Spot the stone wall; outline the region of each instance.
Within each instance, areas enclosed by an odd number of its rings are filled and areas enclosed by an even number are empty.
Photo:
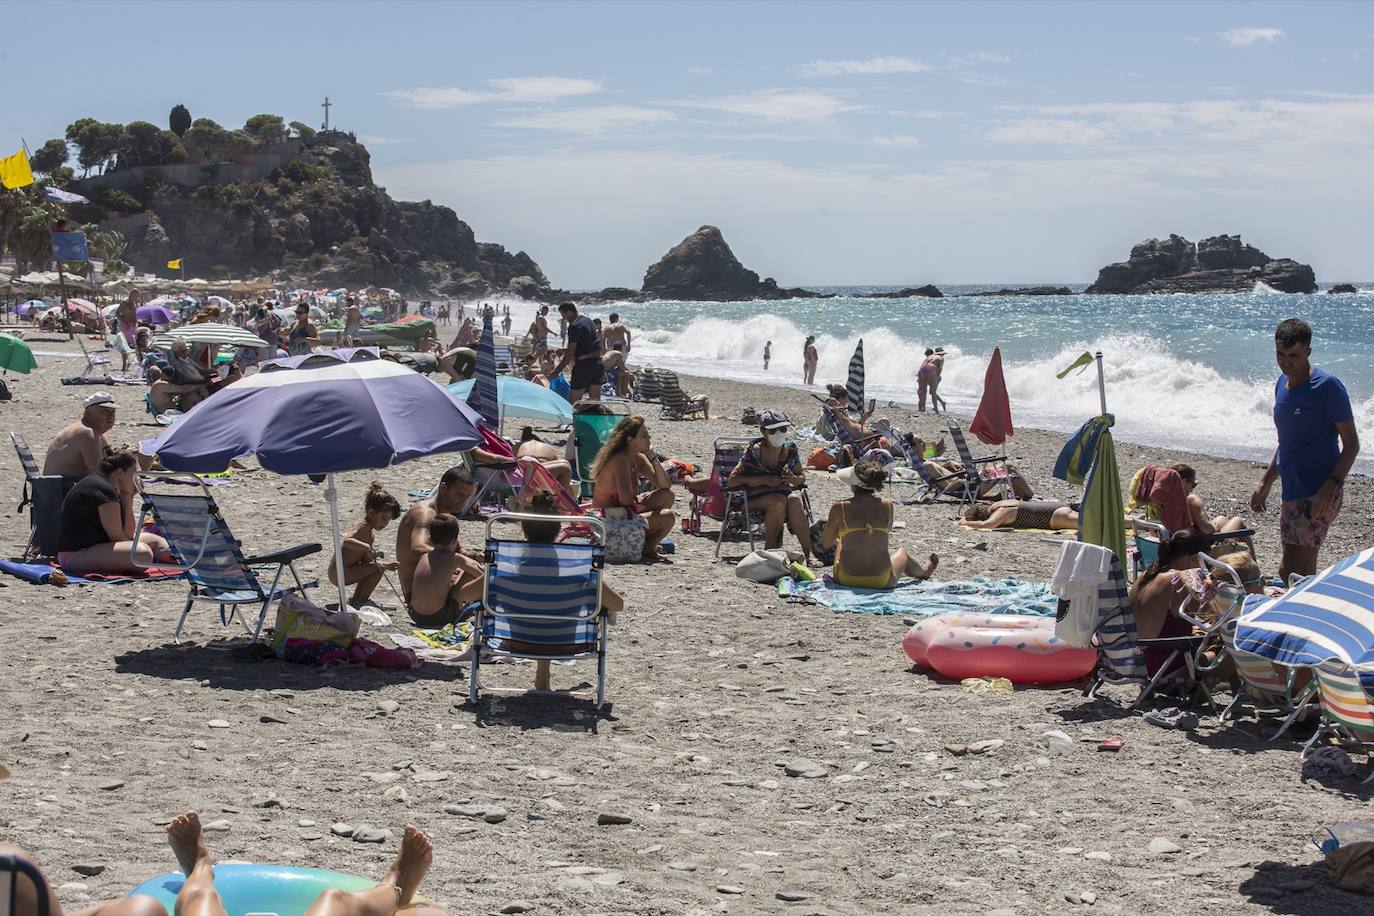
[[[140,166],[85,178],[74,183],[73,190],[84,193],[107,187],[128,191],[143,186],[146,176],[153,176],[164,183],[194,188],[209,184],[241,184],[263,179],[292,161],[309,154],[301,140],[289,140],[256,150],[239,161],[215,163],[202,163],[190,162],[159,166]]]

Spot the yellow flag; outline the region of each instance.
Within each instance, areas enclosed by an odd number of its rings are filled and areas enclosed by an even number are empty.
[[[4,188],[11,189],[32,185],[34,181],[27,152],[21,148],[18,152],[8,157],[0,158],[0,182]]]
[[[181,259],[180,258],[176,259],[167,261],[167,269],[179,270],[181,267]]]
[[[1093,354],[1089,352],[1084,352],[1076,361],[1057,374],[1057,378],[1062,379],[1066,377],[1069,373],[1076,369],[1080,370],[1085,368],[1093,362],[1094,358]]]

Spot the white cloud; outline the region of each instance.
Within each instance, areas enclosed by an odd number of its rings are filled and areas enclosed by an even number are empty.
[[[875,136],[870,139],[870,143],[875,146],[887,148],[913,148],[921,145],[922,141],[919,137],[912,135],[893,135],[891,136]]]
[[[601,135],[673,121],[676,117],[672,112],[656,109],[616,105],[551,111],[511,118],[496,122],[496,126],[540,129],[587,135]]]
[[[975,51],[952,55],[947,58],[949,66],[958,67],[976,63],[1007,64],[1013,60],[1010,56],[1002,53],[983,51]]]
[[[408,107],[429,110],[440,110],[491,102],[518,103],[544,103],[567,97],[587,95],[603,91],[602,83],[587,79],[545,76],[532,77],[499,78],[486,81],[495,90],[473,90],[456,87],[422,87],[392,91],[385,94],[404,102]]]
[[[865,60],[817,60],[802,66],[800,69],[803,75],[820,77],[825,76],[888,74],[897,73],[922,73],[933,69],[930,65],[908,57],[888,56],[875,56]]]
[[[566,97],[580,96],[602,92],[602,83],[587,79],[546,76],[490,79],[487,83],[497,88],[497,101],[512,102],[530,102],[541,103],[553,101]]]
[[[1197,36],[1192,36],[1190,35],[1182,37],[1184,41],[1192,43],[1199,43],[1203,40]]]
[[[1251,46],[1261,42],[1271,43],[1283,37],[1285,33],[1282,29],[1270,27],[1238,27],[1218,32],[1217,36],[1225,43],[1232,46],[1243,47]]]
[[[1008,80],[999,77],[977,74],[960,77],[960,82],[971,85],[993,87],[1006,85]]]
[[[824,121],[843,111],[858,110],[860,106],[849,105],[836,95],[826,92],[802,90],[766,89],[738,95],[692,100],[685,100],[674,103],[682,107],[714,111],[777,122]]]
[[[891,116],[923,120],[937,120],[964,117],[964,112],[931,109],[904,110],[900,109],[883,109],[880,113]]]
[[[1107,130],[1084,121],[1067,119],[1014,119],[1000,124],[992,129],[986,137],[991,140],[1002,143],[1082,145],[1098,143],[1107,139],[1110,135]]]
[[[366,146],[376,146],[402,144],[406,144],[414,142],[412,139],[404,138],[393,138],[382,136],[363,134],[358,134],[358,140]]]

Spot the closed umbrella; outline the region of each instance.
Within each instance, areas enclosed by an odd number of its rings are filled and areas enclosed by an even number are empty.
[[[862,415],[865,402],[865,368],[863,350],[863,342],[862,337],[858,342],[849,364],[846,388],[849,411]]]
[[[974,418],[968,430],[989,445],[1003,445],[1014,432],[1008,395],[1002,365],[1000,349],[995,347],[985,374],[983,395]]]
[[[1303,581],[1279,597],[1250,596],[1236,624],[1235,647],[1287,666],[1314,666],[1335,660],[1362,673],[1374,671],[1374,548],[1368,548],[1336,563]]]
[[[1108,548],[1115,553],[1124,566],[1126,557],[1125,522],[1120,476],[1110,427],[1113,419],[1108,415],[1100,418],[1106,421],[1096,443],[1096,456],[1086,483],[1080,513],[1079,540]]]
[[[10,334],[0,333],[0,369],[14,371],[26,374],[37,366],[36,360],[29,345],[21,339]]]
[[[544,421],[561,424],[571,424],[573,419],[571,404],[564,398],[545,386],[510,376],[498,376],[496,396],[501,416]],[[472,404],[471,394],[476,382],[476,378],[449,384],[446,389],[454,397]]]
[[[267,347],[268,343],[247,330],[219,323],[205,322],[187,325],[169,330],[154,337],[151,343],[154,348],[169,349],[177,338],[190,343],[220,344],[238,347]]]
[[[190,410],[152,443],[150,450],[168,470],[202,473],[221,472],[233,459],[254,455],[263,467],[281,474],[326,475],[337,559],[340,608],[345,607],[340,528],[334,474],[343,471],[379,469],[428,454],[469,450],[480,442],[477,414],[425,377],[392,362],[379,359],[265,371],[226,386]]]
[[[485,421],[490,429],[495,430],[499,429],[501,412],[498,398],[496,364],[495,360],[492,319],[489,312],[484,314],[482,334],[477,347],[474,379],[468,393],[467,402]]]

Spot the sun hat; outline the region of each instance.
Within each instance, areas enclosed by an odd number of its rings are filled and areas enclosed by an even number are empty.
[[[759,424],[761,429],[766,430],[771,430],[790,427],[791,423],[785,413],[775,410],[769,409],[763,411],[759,416]]]
[[[117,407],[115,400],[112,395],[107,392],[97,391],[87,396],[83,402],[86,408],[98,406],[105,406],[114,409]]]

